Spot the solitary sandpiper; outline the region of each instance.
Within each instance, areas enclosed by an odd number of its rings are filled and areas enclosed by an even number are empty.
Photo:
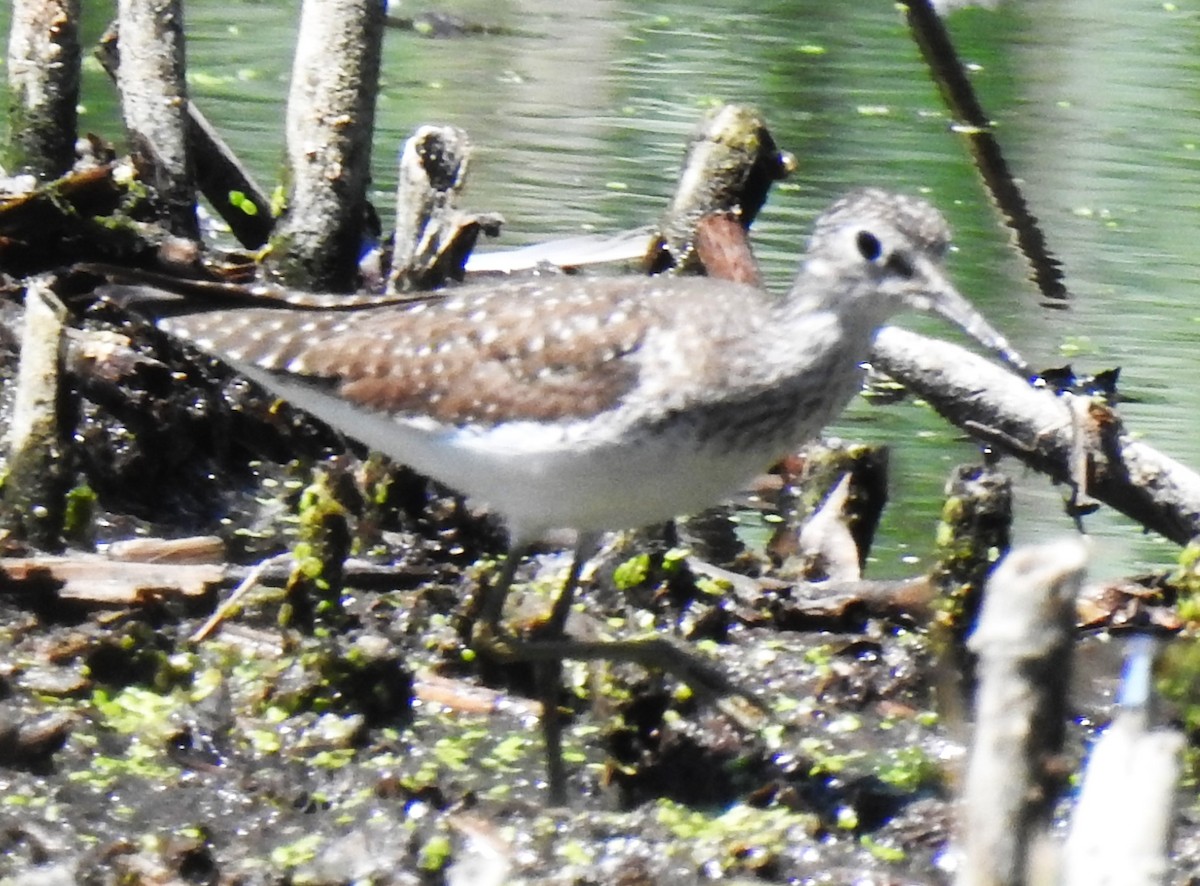
[[[114,287],[117,300],[141,302],[162,329],[222,359],[262,385],[367,445],[493,508],[505,518],[510,532],[510,556],[480,608],[482,627],[494,634],[520,555],[552,528],[579,531],[575,563],[550,618],[553,637],[565,624],[579,570],[603,531],[645,525],[714,506],[834,419],[858,390],[874,334],[889,317],[905,308],[937,312],[1024,372],[1026,366],[1008,344],[955,290],[939,268],[950,234],[942,215],[923,200],[865,188],[837,201],[817,219],[807,252],[789,293],[781,299],[749,286],[705,278],[561,276],[464,286],[415,305],[334,309],[335,297],[316,298],[317,307],[267,305],[201,310],[137,287]],[[552,799],[562,799],[563,781],[556,732],[547,734]]]

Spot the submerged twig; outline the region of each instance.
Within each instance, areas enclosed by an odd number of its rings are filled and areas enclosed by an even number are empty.
[[[204,623],[189,636],[189,641],[193,643],[201,642],[211,635],[247,593],[257,585],[265,573],[273,566],[292,561],[292,555],[288,553],[268,558],[254,565],[230,595],[224,600]]]
[[[987,188],[1009,227],[1014,231],[1018,247],[1029,263],[1033,280],[1050,307],[1063,307],[1062,302],[1070,296],[1064,283],[1060,263],[1050,252],[1038,221],[1030,211],[1016,179],[1009,168],[992,128],[992,124],[977,98],[943,23],[929,0],[907,0],[904,4],[910,28],[946,104],[956,121],[956,131],[964,135],[974,161]]]

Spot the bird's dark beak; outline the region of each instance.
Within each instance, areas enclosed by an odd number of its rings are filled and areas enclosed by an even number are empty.
[[[939,314],[959,327],[982,345],[996,353],[1021,374],[1031,378],[1030,368],[1023,358],[1013,349],[1004,336],[997,332],[979,312],[957,290],[938,266],[928,261],[920,261],[916,270],[917,277],[923,284],[922,291],[913,295],[910,307]]]

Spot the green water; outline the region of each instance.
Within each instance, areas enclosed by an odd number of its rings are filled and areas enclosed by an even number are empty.
[[[1195,231],[1200,200],[1200,59],[1196,56],[1200,19],[1193,3],[1046,0],[955,12],[947,22],[1033,211],[1040,218],[1075,299],[1067,313],[1044,310],[940,102],[899,13],[889,3],[749,2],[703,5],[678,2],[460,0],[438,8],[511,30],[513,35],[433,41],[398,31],[387,35],[375,154],[377,201],[386,214],[395,153],[405,136],[421,123],[451,123],[467,129],[477,147],[468,200],[474,208],[501,211],[507,219],[503,247],[584,231],[618,230],[652,221],[671,192],[683,143],[702,110],[718,99],[756,105],[768,119],[778,142],[801,160],[793,182],[776,190],[753,235],[771,285],[780,288],[791,274],[811,217],[845,188],[866,183],[926,193],[950,216],[960,249],[949,261],[958,284],[1036,365],[1071,362],[1089,372],[1120,364],[1124,392],[1138,400],[1122,408],[1129,426],[1183,462],[1200,466],[1194,345],[1200,338]],[[266,185],[274,185],[298,4],[249,0],[191,0],[186,9],[192,96]],[[893,496],[874,575],[919,572],[928,555],[944,477],[973,450],[935,417],[915,406],[881,409],[859,403],[838,423],[836,433],[893,442]],[[1098,538],[1096,574],[1127,573],[1172,559],[1175,548],[1147,537],[1119,516],[1101,512],[1087,523]],[[1018,536],[1027,541],[1073,531],[1061,512],[1059,491],[1014,465],[1020,483]],[[96,65],[88,65],[82,125],[116,139],[114,92]],[[114,4],[85,0],[89,34],[103,28]],[[918,317],[906,322],[929,332],[942,327]]]

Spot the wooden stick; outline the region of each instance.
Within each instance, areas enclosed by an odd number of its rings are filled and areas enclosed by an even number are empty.
[[[989,581],[978,625],[968,644],[979,660],[979,686],[976,701],[976,722],[963,798],[963,860],[955,886],[1024,886],[1029,853],[1047,826],[1058,791],[1046,765],[1061,751],[1067,722],[1066,703],[1075,600],[1084,575],[1087,547],[1076,538],[1040,546],[1016,549],[998,565]]]
[[[4,491],[4,519],[10,532],[42,548],[53,549],[61,546],[67,474],[60,425],[60,379],[62,367],[64,307],[50,289],[46,279],[34,278],[27,287],[17,382],[8,441],[10,453]]]
[[[1012,483],[1008,476],[991,465],[957,465],[945,487],[946,498],[937,530],[936,562],[931,572],[941,603],[938,626],[947,630],[948,654],[955,659],[952,672],[962,677],[963,699],[969,697],[973,682],[973,663],[965,653],[963,645],[970,630],[976,623],[987,578],[998,558],[1009,551],[1013,518]]]
[[[421,126],[406,143],[400,157],[396,205],[396,226],[392,254],[392,265],[387,277],[387,293],[433,289],[450,280],[463,280],[465,263],[482,231],[495,237],[503,220],[496,214],[475,214],[459,210],[456,205],[466,181],[471,146],[464,130],[448,126]]]
[[[903,4],[913,36],[956,124],[956,131],[963,136],[982,179],[1005,221],[1014,233],[1019,251],[1029,263],[1032,277],[1042,294],[1045,306],[1062,308],[1069,295],[1064,280],[1060,261],[1050,253],[1044,233],[1025,200],[1019,183],[1007,164],[989,118],[978,100],[970,79],[954,48],[951,38],[931,0],[907,0]]]
[[[186,105],[186,127],[187,149],[194,163],[197,185],[219,215],[224,219],[239,242],[248,249],[257,249],[266,243],[274,223],[269,196],[259,185],[193,101],[187,100]],[[115,82],[119,67],[119,36],[116,26],[110,26],[97,45],[95,55],[106,72]]]
[[[959,346],[889,326],[876,335],[872,364],[930,403],[943,417],[996,448],[1062,483],[1078,482],[1079,446],[1085,447],[1087,488],[1082,491],[1182,546],[1200,533],[1200,475],[1126,433],[1117,414],[1097,399],[1085,397],[1082,410],[1073,411],[1070,403],[1081,398],[1034,387],[1012,372]]]
[[[1174,795],[1179,776],[1184,736],[1175,728],[1150,728],[1149,710],[1153,695],[1152,672],[1155,641],[1142,635],[1131,643],[1117,716],[1090,753],[1087,769],[1064,849],[1064,886],[1157,886],[1166,882],[1169,871],[1168,851],[1174,812]]]
[[[291,553],[274,556],[261,561],[252,568],[229,596],[218,607],[199,629],[188,638],[191,643],[199,643],[206,639],[217,629],[227,616],[246,594],[258,584],[262,577],[271,566],[292,561]]]
[[[166,596],[202,596],[209,592],[210,587],[223,581],[225,576],[224,567],[218,564],[167,564],[114,561],[95,554],[75,554],[70,556],[46,556],[0,559],[0,593],[21,596],[35,594],[52,594],[59,598],[97,606],[130,606]]]
[[[697,273],[704,270],[694,249],[697,225],[705,216],[729,214],[744,228],[749,228],[765,201],[771,185],[790,174],[795,162],[791,155],[778,149],[763,119],[755,111],[736,105],[725,105],[709,113],[696,129],[689,144],[675,193],[660,225],[661,232],[653,243],[646,259],[647,271],[657,273],[670,269],[686,273]]]

